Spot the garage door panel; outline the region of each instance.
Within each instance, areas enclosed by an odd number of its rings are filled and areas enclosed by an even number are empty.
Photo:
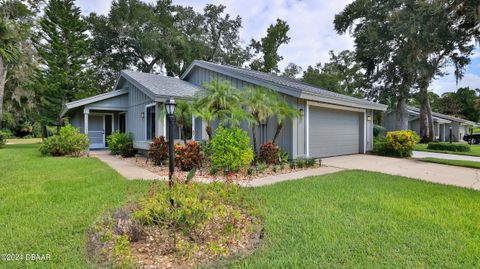
[[[309,155],[312,157],[322,157],[349,154],[358,153],[360,146],[359,136],[360,130],[360,112],[355,112],[310,106],[309,111]]]

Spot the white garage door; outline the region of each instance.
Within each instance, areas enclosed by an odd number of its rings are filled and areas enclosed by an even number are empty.
[[[309,106],[309,157],[323,157],[350,154],[359,153],[360,149],[360,119],[363,113],[357,112]]]

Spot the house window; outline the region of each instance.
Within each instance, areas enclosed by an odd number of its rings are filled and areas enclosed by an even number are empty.
[[[125,133],[126,131],[126,115],[125,113],[121,113],[120,115],[119,113],[119,132],[121,133]]]
[[[156,109],[155,105],[151,105],[153,106],[148,106],[146,109],[146,139],[148,140],[152,140],[155,136],[156,131],[155,120],[155,107]]]

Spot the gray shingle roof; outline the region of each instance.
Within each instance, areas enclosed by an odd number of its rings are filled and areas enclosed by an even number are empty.
[[[201,89],[201,88],[195,85],[177,78],[154,74],[139,72],[128,70],[123,70],[121,74],[128,79],[132,79],[145,88],[153,93],[156,97],[191,97]]]
[[[235,74],[239,76],[263,81],[269,83],[282,87],[288,88],[300,93],[306,93],[320,96],[326,98],[348,102],[354,104],[372,106],[380,109],[385,110],[387,106],[374,102],[363,99],[352,97],[315,87],[297,80],[281,77],[276,75],[252,70],[228,65],[224,65],[207,62],[205,61],[195,60],[191,66],[197,65],[209,69],[213,69],[221,72],[222,71]],[[185,78],[190,70],[190,67],[180,78]]]
[[[474,123],[467,120],[451,116],[443,114],[436,112],[432,112],[432,116],[457,122],[464,123]],[[417,113],[420,113],[420,109],[418,108],[409,106],[407,109]]]

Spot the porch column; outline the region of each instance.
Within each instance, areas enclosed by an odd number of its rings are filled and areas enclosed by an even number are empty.
[[[191,140],[194,141],[195,141],[195,118],[192,114],[192,131]]]
[[[84,113],[84,132],[87,136],[88,134],[88,124],[89,114],[89,110],[85,110]]]

